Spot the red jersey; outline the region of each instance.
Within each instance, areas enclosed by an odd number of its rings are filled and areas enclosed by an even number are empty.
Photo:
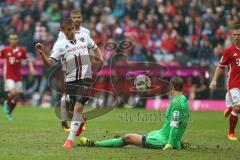
[[[28,59],[26,50],[20,47],[16,47],[14,50],[11,46],[6,46],[8,47],[3,48],[0,54],[0,57],[1,59],[5,59],[4,70],[4,75],[6,79],[11,79],[15,81],[20,81],[21,79],[21,72],[20,74],[21,66],[21,61],[24,59]]]
[[[229,70],[228,75],[228,88],[229,90],[233,88],[240,88],[240,49],[235,46],[236,45],[231,45],[231,46],[225,49],[222,56],[219,66],[220,67],[224,68],[224,67],[228,66]]]

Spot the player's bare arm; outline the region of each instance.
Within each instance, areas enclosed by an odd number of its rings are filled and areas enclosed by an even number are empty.
[[[99,72],[103,66],[104,64],[104,60],[102,52],[99,47],[96,46],[95,48],[89,49],[89,52],[92,56],[91,61],[93,61],[94,67],[92,69],[94,73],[95,74]]]
[[[96,54],[99,59],[102,63],[102,65],[104,61],[102,53],[100,49],[99,48],[98,46],[95,51]]]
[[[100,64],[100,69],[102,67],[104,63],[104,59],[101,51],[99,47],[96,47],[96,49],[93,49],[95,54],[96,55],[98,59]]]
[[[43,45],[41,43],[37,43],[35,46],[35,48],[38,54],[39,53],[40,54],[45,66],[49,67],[54,64],[54,61],[52,59],[48,58],[48,56],[46,55],[48,55],[45,50]]]
[[[224,69],[218,66],[215,71],[214,76],[211,82],[209,87],[210,87],[211,90],[215,90],[216,88],[218,78],[224,73]]]
[[[33,62],[29,60],[28,62],[29,70],[30,75],[35,75],[36,73],[35,68],[34,70]]]

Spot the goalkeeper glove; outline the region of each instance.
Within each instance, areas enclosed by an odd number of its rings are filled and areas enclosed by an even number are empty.
[[[173,146],[170,144],[166,144],[164,148],[162,149],[164,150],[168,150],[173,149]]]

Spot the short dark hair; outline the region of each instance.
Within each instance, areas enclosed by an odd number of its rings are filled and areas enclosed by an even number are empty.
[[[70,14],[81,14],[80,10],[77,10],[75,9],[71,11]]]
[[[62,20],[61,18],[60,25],[61,29],[62,28],[66,26],[67,25],[69,25],[73,23],[72,19],[70,18],[63,18]]]
[[[240,24],[234,24],[232,28],[234,30],[240,30]]]
[[[173,86],[175,91],[182,91],[183,89],[183,82],[182,78],[175,76],[173,77],[172,77],[170,81],[170,85],[172,85]]]

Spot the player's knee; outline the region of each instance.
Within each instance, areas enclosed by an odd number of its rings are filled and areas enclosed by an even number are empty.
[[[74,112],[77,113],[81,113],[83,110],[83,105],[81,103],[77,102],[76,101],[74,108]]]
[[[130,143],[131,143],[131,135],[129,134],[125,134],[123,137],[123,138],[126,144],[127,142],[127,144]]]
[[[74,113],[80,113],[80,107],[77,105],[75,105],[74,108]]]
[[[235,106],[233,107],[233,111],[236,113],[240,113],[240,105]]]
[[[9,89],[8,96],[10,98],[15,98],[17,95],[17,90],[15,89],[11,89],[10,91]]]

